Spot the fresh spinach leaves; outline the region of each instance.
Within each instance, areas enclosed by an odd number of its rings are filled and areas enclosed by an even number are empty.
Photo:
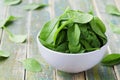
[[[0,50],[0,58],[6,58],[10,56],[10,53],[2,50]]]
[[[120,54],[115,53],[111,53],[113,54],[110,54],[104,57],[102,61],[101,62],[103,65],[110,66],[116,65],[120,63]]]
[[[120,12],[117,8],[116,6],[112,5],[107,5],[106,8],[106,12],[110,14],[120,16]]]
[[[75,53],[75,52],[79,52],[79,51],[81,47],[80,42],[79,44],[80,34],[80,30],[78,24],[74,24],[73,26],[69,27],[67,32],[68,40],[69,43],[68,44],[70,52]]]
[[[42,69],[41,65],[38,61],[33,58],[28,58],[26,59],[22,61],[21,61],[23,65],[26,70],[34,72],[38,72],[42,71]]]
[[[31,3],[27,5],[23,8],[26,10],[35,10],[43,8],[49,5],[47,4],[35,3]]]
[[[17,19],[17,17],[13,16],[9,16],[5,19],[0,21],[0,28],[4,27],[7,23],[11,22]]]
[[[4,0],[5,5],[14,5],[18,4],[22,2],[22,0]]]
[[[21,43],[25,42],[25,41],[27,37],[27,35],[16,35],[11,32],[5,27],[4,28],[4,29],[7,33],[9,35],[9,39],[14,42],[17,43]]]
[[[110,22],[109,23],[110,27],[113,33],[115,33],[120,34],[120,27],[119,27],[114,24]]]
[[[19,18],[18,17],[12,16],[8,16],[6,19],[1,21],[0,24],[0,28],[2,28],[6,31],[9,36],[9,39],[14,42],[17,43],[21,43],[25,42],[25,41],[27,37],[27,35],[16,35],[9,31],[6,27],[7,25],[8,27],[8,22],[10,24],[11,23],[15,20]]]
[[[87,13],[80,11],[67,9],[64,13],[57,18],[54,19],[47,22],[43,27],[40,33],[39,38],[41,43],[48,48],[57,51],[71,53],[80,53],[92,51],[100,48],[107,43],[107,38],[105,34],[106,30],[104,23],[97,17],[92,15],[92,14]]]

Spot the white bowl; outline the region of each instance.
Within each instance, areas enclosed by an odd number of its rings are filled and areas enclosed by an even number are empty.
[[[101,61],[104,56],[107,46],[108,45],[103,45],[105,46],[101,47],[101,49],[85,53],[73,54],[64,53],[51,50],[43,46],[40,42],[38,37],[39,35],[39,34],[38,32],[37,41],[39,50],[42,56],[46,61],[46,62],[52,66],[53,67],[59,70],[66,72],[72,73],[76,73],[84,71],[89,69],[93,67]]]

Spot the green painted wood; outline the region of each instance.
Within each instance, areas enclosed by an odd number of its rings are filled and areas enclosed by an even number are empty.
[[[26,80],[54,80],[55,76],[53,75],[55,74],[53,68],[50,68],[52,67],[48,65],[41,56],[39,51],[38,50],[37,41],[36,43],[37,35],[38,33],[41,28],[46,22],[46,21],[50,20],[50,16],[53,16],[48,12],[52,9],[47,7],[46,8],[39,10],[31,11],[27,13],[29,14],[25,17],[27,17],[27,26],[28,38],[27,53],[27,58],[31,57],[36,59],[37,60],[41,63],[43,68],[41,69],[43,69],[42,72],[40,72],[36,73],[27,71],[26,74]],[[49,3],[48,0],[29,0],[28,3],[37,2],[35,3],[41,2],[39,3],[44,3],[48,4]]]
[[[113,1],[115,0],[91,0],[91,2],[88,0],[74,0],[76,1],[71,0],[65,1],[67,0],[24,0],[22,3],[22,4],[15,6],[3,6],[3,0],[1,0],[0,3],[0,19],[4,19],[6,16],[11,15],[19,16],[23,17],[7,28],[11,29],[9,30],[16,34],[26,34],[28,35],[28,39],[26,43],[20,44],[16,44],[12,42],[8,39],[8,36],[5,31],[0,30],[0,40],[2,40],[1,44],[0,45],[2,49],[7,51],[11,53],[11,55],[8,59],[1,61],[0,62],[0,80],[113,80],[120,79],[120,68],[119,70],[120,65],[114,67],[106,67],[99,64],[97,65],[93,68],[89,70],[84,73],[84,72],[76,74],[65,73],[60,71],[58,71],[53,68],[45,62],[43,58],[41,56],[39,51],[38,50],[36,39],[37,34],[41,28],[46,22],[52,18],[53,18],[62,14],[66,7],[69,6],[73,9],[78,9],[84,11],[88,11],[91,5],[93,5],[97,15],[104,21],[107,28],[107,34],[110,41],[109,42],[108,53],[115,52],[119,52],[120,44],[119,45],[120,40],[120,36],[112,33],[109,26],[108,21],[112,21],[113,22],[117,25],[119,25],[119,21],[120,21],[118,17],[109,15],[105,12],[105,8],[106,4],[115,4],[115,2],[116,1],[118,7],[119,7],[118,3],[119,3],[117,0]],[[43,70],[42,72],[35,73],[33,72],[25,71],[19,61],[30,57],[34,58],[37,60],[42,64]],[[23,6],[29,3],[33,3],[31,2],[39,2],[44,3],[48,3],[51,5],[47,8],[45,8],[41,10],[29,11],[30,12],[26,11],[23,10]],[[115,69],[115,73],[114,71]],[[117,75],[117,79],[116,77]]]
[[[112,0],[100,0],[102,1],[96,0],[91,0],[91,2],[93,5],[96,12],[96,15],[100,17],[103,21],[105,24],[107,29],[107,33],[106,34],[108,35],[109,43],[108,48],[108,52],[107,53],[115,52],[117,50],[115,48],[117,47],[114,42],[118,41],[114,39],[117,38],[117,36],[111,32],[108,22],[110,20],[116,20],[116,17],[111,16],[111,17],[107,14],[105,10],[106,4],[110,4],[110,3],[114,4],[114,1]],[[97,65],[93,68],[90,70],[89,70],[86,72],[87,76],[87,80],[116,80],[117,79],[115,74],[114,71],[113,67],[107,67],[103,66],[100,64],[98,65]]]
[[[116,80],[113,70],[113,68],[112,67],[108,67],[102,66],[100,65],[101,64],[97,65],[93,68],[87,71],[86,72],[87,77],[85,78],[88,80]]]
[[[69,73],[58,71],[56,73],[56,80],[85,80],[85,76],[84,72],[78,73]]]
[[[16,44],[12,42],[8,39],[8,36],[5,31],[3,31],[1,45],[2,50],[4,50],[10,52],[11,54],[9,58],[4,60],[0,61],[0,80],[24,80],[24,69],[19,61],[25,59],[26,57],[26,43],[20,44]],[[24,17],[20,19],[16,21],[12,24],[9,26],[8,27],[9,30],[15,34],[24,34],[28,33],[26,31],[25,22],[26,24],[26,19],[24,18],[27,14],[26,14],[24,10],[23,12],[22,6],[26,4],[27,2],[28,1],[23,1],[20,5],[12,6],[2,6],[4,7],[0,9],[6,10],[2,12],[4,12],[4,18],[8,16],[9,15],[19,16],[23,16]],[[3,0],[0,1],[1,2],[3,2]],[[0,4],[3,5],[3,3]]]
[[[120,48],[119,50],[120,46],[120,43],[119,45],[120,39],[120,35],[116,35],[117,37],[117,39],[115,39],[115,45],[117,45],[113,48],[117,51],[114,52],[119,53],[120,53]],[[118,80],[120,80],[120,65],[116,65],[118,66],[114,66],[115,72]],[[120,27],[120,22],[119,24],[120,18],[119,17],[115,17],[117,18],[111,21],[114,21],[115,20],[117,27]],[[119,6],[120,2],[119,0],[114,0],[115,3],[117,8],[120,10],[120,4]],[[115,48],[116,47],[118,48]]]
[[[3,5],[3,0],[1,0],[0,3],[0,20],[3,20],[4,19],[6,14],[5,14],[7,9],[8,8]],[[0,40],[1,42],[2,34],[2,29],[0,29]]]

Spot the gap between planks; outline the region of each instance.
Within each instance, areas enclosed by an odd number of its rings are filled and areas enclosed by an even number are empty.
[[[118,70],[117,66],[114,66],[115,73],[118,80],[120,80],[120,75],[119,77],[120,74]],[[119,0],[114,0],[115,3],[118,9],[120,10],[120,4],[119,6],[120,2]]]
[[[26,50],[27,48],[26,55],[26,60],[29,56],[29,52],[30,40],[29,41],[30,37],[30,29],[31,23],[32,11],[29,11],[28,14],[26,28],[27,26],[27,43]],[[24,70],[24,80],[27,80],[27,76],[26,78],[27,75],[27,71],[25,70]],[[30,0],[27,2],[31,3],[34,1]]]
[[[49,6],[48,10],[50,15],[50,19],[55,18],[55,14],[54,5],[54,0],[48,0],[48,4],[52,5],[50,6]],[[53,70],[53,79],[56,80],[57,80],[57,69]]]
[[[4,8],[6,9],[2,9],[3,11],[1,19],[2,18],[3,19],[7,17],[8,13],[7,13],[9,9],[8,5],[7,7]],[[0,36],[0,48],[1,50],[2,41],[4,34],[4,30],[2,28],[0,31],[1,35]]]

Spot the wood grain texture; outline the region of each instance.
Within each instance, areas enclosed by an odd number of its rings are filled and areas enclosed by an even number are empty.
[[[9,58],[2,61],[0,61],[0,80],[24,80],[24,69],[19,61],[25,59],[26,57],[26,43],[20,44],[16,44],[10,41],[8,37],[8,36],[4,30],[2,34],[1,46],[2,50],[4,50],[12,54],[10,56]],[[19,5],[12,7],[14,6],[7,6],[1,5],[4,7],[0,9],[3,9],[4,16],[3,16],[4,18],[10,15],[18,16],[22,16],[24,17],[16,21],[12,24],[9,26],[7,26],[10,31],[15,34],[26,34],[26,28],[24,24],[25,24],[25,21],[24,16],[26,16],[26,15],[21,6],[22,6],[27,2],[23,1],[23,3]],[[3,0],[2,0],[2,4],[3,4]]]
[[[1,0],[0,3],[0,20],[3,20],[5,18],[7,10],[7,6],[4,6],[3,4],[3,0]],[[4,30],[0,29],[0,41],[1,43],[2,35],[2,31]]]
[[[46,7],[46,8],[40,10],[30,11],[28,12],[27,21],[28,38],[27,53],[27,58],[31,58],[30,57],[34,58],[39,61],[42,65],[43,69],[42,72],[40,72],[36,73],[27,71],[26,74],[26,80],[54,80],[54,71],[44,60],[41,56],[39,51],[38,50],[37,41],[36,43],[37,35],[38,33],[41,28],[45,23],[45,22],[49,20],[51,15],[49,12],[51,10],[51,6],[50,8]],[[38,3],[44,3],[48,4],[48,0],[28,0],[28,3],[36,2],[36,3],[40,2]]]
[[[16,44],[12,42],[8,39],[8,36],[4,30],[0,29],[0,40],[1,40],[0,44],[0,48],[11,53],[10,57],[8,59],[0,61],[0,80],[120,80],[120,65],[119,65],[112,67],[107,67],[103,66],[100,64],[97,65],[93,68],[87,71],[75,74],[67,73],[59,71],[53,68],[45,62],[43,58],[41,56],[39,51],[38,50],[36,39],[39,31],[47,21],[53,18],[62,14],[66,8],[66,7],[70,7],[72,9],[79,10],[83,11],[88,12],[91,6],[95,7],[94,8],[95,15],[96,15],[102,19],[105,24],[107,28],[107,32],[106,34],[108,35],[109,43],[108,49],[106,53],[116,53],[120,52],[120,35],[112,33],[111,28],[110,30],[109,22],[113,22],[115,24],[120,27],[120,18],[117,16],[110,15],[106,13],[105,8],[107,4],[111,4],[116,5],[119,9],[120,7],[120,1],[118,0],[22,0],[24,1],[20,4],[15,6],[5,6],[3,3],[4,0],[1,0],[0,3],[0,20],[3,19],[9,15],[13,15],[15,16],[22,17],[9,26],[8,27],[9,30],[15,34],[26,34],[28,35],[26,43],[18,44]],[[24,70],[23,66],[22,65],[19,61],[20,61],[27,58],[34,58],[41,63],[43,69],[42,72],[40,72],[36,73]],[[49,4],[49,7],[43,8],[45,9],[30,11],[26,11],[22,8],[29,3],[33,3],[32,2],[40,3],[44,3]]]
[[[120,80],[120,65],[116,65],[118,66],[114,66],[115,72],[118,80]],[[120,53],[120,48],[119,50],[120,46],[120,45],[118,45],[120,41],[120,35],[117,36],[117,41],[115,42],[116,46],[117,47],[118,47],[117,51],[115,52]],[[120,6],[119,3],[120,5],[120,0],[114,0],[115,3],[117,8],[120,10]],[[120,18],[118,17],[116,18],[119,18],[115,20],[117,20],[116,23],[117,21],[117,26],[115,27],[120,27],[120,22],[119,24]]]
[[[108,25],[109,20],[114,19],[115,19],[115,17],[111,17],[107,14],[105,10],[106,4],[109,4],[114,2],[111,0],[112,1],[108,0],[101,0],[103,1],[95,0],[91,0],[92,3],[96,12],[96,15],[102,19],[105,24],[107,29],[107,33],[106,33],[108,36],[109,41],[108,48],[108,52],[106,53],[113,53],[111,52],[116,51],[114,42],[112,41],[116,41],[114,39],[116,38],[117,41],[117,36],[112,33],[110,29],[109,24]],[[114,72],[114,68],[112,67],[106,67],[99,64],[99,65],[96,66],[92,69],[86,72],[88,78],[86,79],[89,80],[116,80],[117,79],[115,73]],[[95,77],[90,77],[93,76]]]

